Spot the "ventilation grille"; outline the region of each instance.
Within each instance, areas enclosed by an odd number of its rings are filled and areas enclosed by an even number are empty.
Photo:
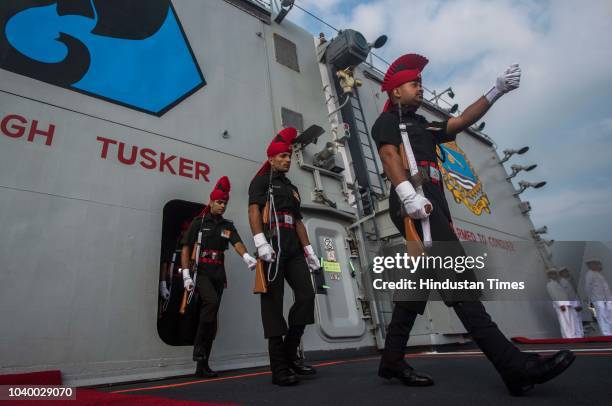
[[[276,58],[277,62],[297,72],[300,72],[299,68],[297,52],[297,48],[295,44],[289,40],[275,33],[274,36],[274,42]]]
[[[281,119],[283,127],[293,127],[297,129],[298,133],[303,132],[303,118],[302,114],[293,111],[283,107],[281,110]]]

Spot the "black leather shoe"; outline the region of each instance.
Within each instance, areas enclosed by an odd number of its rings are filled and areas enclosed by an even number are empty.
[[[404,368],[399,369],[395,368],[388,368],[381,363],[379,367],[378,375],[385,379],[398,378],[405,386],[430,386],[434,384],[433,379],[429,375],[417,372],[406,364]]]
[[[205,346],[199,345],[194,345],[193,356],[193,361],[194,361],[198,362],[207,360],[207,354],[206,356]]]
[[[296,374],[305,376],[310,375],[314,375],[316,374],[316,370],[311,366],[307,365],[303,363],[303,360],[299,359],[295,361],[289,361],[289,366],[292,371]]]
[[[297,375],[289,369],[283,369],[272,373],[272,383],[281,386],[288,386],[296,384],[299,382]]]
[[[212,378],[218,377],[218,373],[212,370],[209,366],[207,361],[198,361],[195,373],[195,377]]]
[[[523,371],[517,375],[513,376],[505,376],[503,379],[511,395],[516,396],[520,396],[533,389],[534,385],[544,383],[554,378],[563,372],[572,364],[575,359],[575,354],[568,350],[562,350],[549,357],[542,357],[535,355],[529,358],[526,363]]]

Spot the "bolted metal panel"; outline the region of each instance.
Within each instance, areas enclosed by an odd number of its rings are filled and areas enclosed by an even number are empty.
[[[276,58],[277,62],[297,72],[300,72],[298,61],[297,51],[296,44],[289,40],[275,33],[274,36],[274,42]]]

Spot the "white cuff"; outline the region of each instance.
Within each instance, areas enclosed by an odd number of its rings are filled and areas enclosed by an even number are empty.
[[[242,257],[246,262],[250,257],[249,253],[247,253],[245,252],[242,256]]]
[[[310,245],[308,245],[304,247],[304,250],[307,255],[315,255],[313,247]]]
[[[253,236],[254,242],[256,247],[258,248],[268,243],[264,234],[265,233],[260,233],[258,234]]]
[[[491,105],[504,94],[502,92],[498,90],[496,86],[493,86],[485,95],[485,97],[488,101],[490,105]]]
[[[410,182],[406,180],[397,185],[395,189],[396,192],[401,202],[408,199],[413,199],[413,197],[416,193],[415,189],[414,188]]]
[[[183,280],[190,278],[191,278],[189,271],[189,268],[185,268],[181,270],[183,271],[182,272]]]
[[[167,285],[166,281],[161,281],[160,284],[160,289],[167,289]]]

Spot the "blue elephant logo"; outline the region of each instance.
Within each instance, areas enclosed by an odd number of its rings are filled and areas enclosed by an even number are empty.
[[[0,5],[0,68],[160,117],[206,84],[172,4],[170,0],[1,0]]]

